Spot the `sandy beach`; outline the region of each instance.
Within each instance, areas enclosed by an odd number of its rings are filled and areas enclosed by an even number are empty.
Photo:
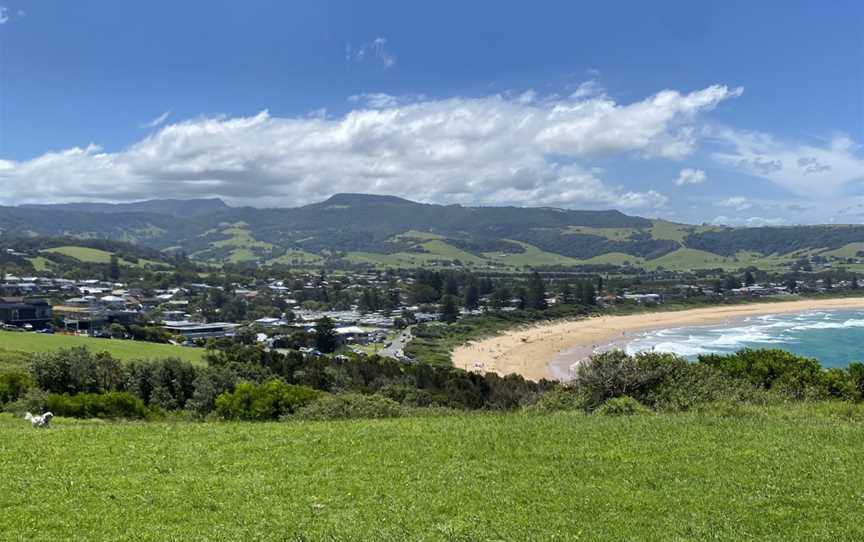
[[[735,318],[773,314],[805,312],[812,310],[864,308],[864,297],[850,298],[788,301],[712,307],[680,311],[659,312],[622,316],[598,316],[582,319],[551,322],[513,330],[483,340],[471,342],[457,348],[452,355],[453,365],[468,370],[503,374],[517,373],[528,379],[560,379],[566,375],[562,368],[551,365],[554,359],[567,351],[569,360],[588,356],[598,347],[626,339],[635,332],[654,329],[716,324]]]

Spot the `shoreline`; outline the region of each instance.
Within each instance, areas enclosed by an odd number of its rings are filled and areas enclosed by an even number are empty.
[[[582,319],[557,321],[511,330],[489,338],[469,342],[454,349],[452,355],[453,365],[469,371],[494,372],[503,375],[515,373],[531,380],[549,379],[560,380],[565,379],[574,360],[588,357],[599,347],[627,342],[635,333],[651,330],[715,324],[742,317],[804,312],[815,310],[846,309],[864,309],[864,297],[845,298],[813,299],[717,306],[677,311],[665,311],[620,316],[608,315],[594,316]]]

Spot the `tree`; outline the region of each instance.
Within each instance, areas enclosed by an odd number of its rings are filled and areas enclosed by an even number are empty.
[[[515,294],[517,301],[517,310],[525,310],[528,306],[527,290],[521,286],[516,289]]]
[[[114,322],[109,327],[109,332],[112,338],[119,339],[123,339],[126,334],[126,328],[121,324]]]
[[[741,287],[741,282],[735,277],[730,275],[725,278],[724,289],[729,290],[736,289]]]
[[[453,323],[458,320],[459,314],[458,308],[454,297],[450,295],[445,295],[442,299],[439,317],[442,322],[449,323]]]
[[[119,259],[116,254],[111,254],[110,261],[110,266],[109,275],[111,280],[115,281],[119,280],[120,276],[120,272]]]
[[[479,289],[475,281],[471,280],[468,284],[465,289],[463,302],[464,306],[467,310],[474,310],[478,308],[480,299]]]
[[[335,323],[328,317],[324,316],[317,321],[316,324],[314,337],[316,349],[324,353],[331,353],[335,351],[337,346],[337,337],[335,331]]]
[[[569,282],[565,282],[562,288],[561,293],[561,302],[564,304],[572,304],[574,300],[573,297],[573,293]]]
[[[594,286],[590,281],[586,281],[581,283],[580,284],[578,290],[578,301],[580,305],[591,306],[596,304],[596,298]]]
[[[451,273],[447,275],[444,281],[443,288],[443,294],[446,295],[457,296],[459,288],[459,283],[455,275]]]
[[[509,305],[511,297],[511,293],[506,286],[500,286],[492,292],[490,301],[491,307],[496,310],[497,310]]]
[[[545,284],[539,273],[535,271],[532,274],[529,280],[526,295],[526,302],[527,308],[538,310],[545,310],[548,306],[546,300],[546,293]]]
[[[797,281],[793,278],[791,278],[787,280],[785,285],[787,289],[790,293],[795,293],[797,290]]]
[[[850,285],[851,289],[855,290],[859,289],[859,285],[857,277],[858,276],[853,274],[852,276]]]
[[[744,282],[745,286],[753,286],[756,282],[753,273],[749,270],[747,270],[744,276]]]

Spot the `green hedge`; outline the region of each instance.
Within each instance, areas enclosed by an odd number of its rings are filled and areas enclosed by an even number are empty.
[[[317,399],[323,393],[314,389],[304,386],[286,384],[280,380],[274,379],[259,385],[248,382],[239,383],[234,391],[221,394],[216,400],[216,413],[220,418],[259,421],[272,420],[291,414],[301,407]]]
[[[140,419],[152,417],[154,412],[148,408],[142,400],[126,392],[110,392],[101,394],[82,393],[74,395],[62,394],[49,394],[46,401],[47,410],[58,416],[81,418],[125,418]]]

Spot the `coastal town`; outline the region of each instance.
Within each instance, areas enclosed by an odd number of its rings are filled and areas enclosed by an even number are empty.
[[[140,279],[68,278],[46,275],[18,276],[4,272],[0,280],[0,325],[4,330],[89,336],[117,340],[140,340],[196,347],[205,346],[208,340],[228,338],[247,344],[260,344],[267,348],[318,353],[312,340],[317,324],[326,318],[341,348],[360,353],[377,353],[408,361],[412,358],[403,349],[411,339],[410,329],[417,324],[452,322],[471,315],[577,305],[596,308],[632,305],[658,305],[685,301],[718,304],[765,297],[794,298],[794,293],[817,294],[834,293],[858,289],[856,275],[770,276],[753,268],[739,275],[721,272],[711,275],[660,273],[629,276],[619,274],[565,273],[486,275],[452,271],[371,270],[352,273],[314,270],[295,272],[284,278],[268,277],[265,269],[249,282],[230,282],[227,276],[213,275],[211,282],[182,282],[166,289],[143,283]]]

